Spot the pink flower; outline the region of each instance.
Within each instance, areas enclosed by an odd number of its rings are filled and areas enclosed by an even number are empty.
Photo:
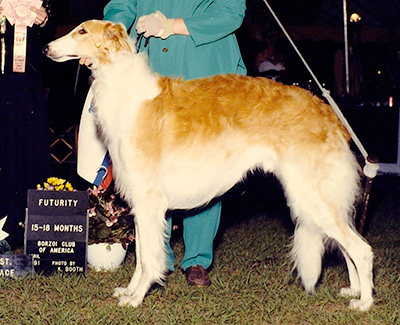
[[[105,223],[107,227],[112,227],[117,221],[117,219],[111,220],[107,219]]]
[[[92,217],[96,216],[96,210],[95,212],[96,208],[94,207],[90,209],[89,212],[89,218]]]
[[[105,191],[103,190],[99,187],[98,187],[93,189],[89,188],[88,190],[91,195],[97,196]]]
[[[106,209],[109,214],[113,215],[115,214],[115,210],[112,202],[106,202]]]

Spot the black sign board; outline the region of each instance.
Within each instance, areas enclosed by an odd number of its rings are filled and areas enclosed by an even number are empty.
[[[87,241],[88,237],[88,221],[87,212],[89,205],[88,193],[84,191],[58,191],[28,190],[28,205],[25,227],[25,254],[31,254],[34,259],[34,270],[47,275],[54,272],[73,273],[81,273],[86,274]]]
[[[24,255],[20,255],[0,254],[0,277],[11,277],[9,278],[20,277],[31,276],[33,273],[33,263],[32,256]]]

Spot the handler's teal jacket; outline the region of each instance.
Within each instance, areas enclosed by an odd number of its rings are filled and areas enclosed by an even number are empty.
[[[159,38],[151,37],[146,48],[143,41],[138,44],[141,51],[148,51],[151,65],[153,70],[165,76],[183,77],[185,79],[190,79],[226,73],[246,74],[246,69],[244,65],[234,31],[239,28],[243,20],[246,8],[245,0],[111,0],[104,10],[104,20],[123,23],[130,31],[132,38],[137,38],[135,26],[139,17],[152,13],[159,10],[168,18],[183,18],[189,32],[190,36],[173,35],[164,40]]]

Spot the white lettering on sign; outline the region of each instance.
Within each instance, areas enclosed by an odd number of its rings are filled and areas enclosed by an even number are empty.
[[[68,253],[66,254],[74,253],[74,249],[72,248],[57,247],[53,247],[51,248],[50,249],[50,253],[61,253],[59,254]]]
[[[64,272],[75,273],[80,272],[81,274],[84,270],[83,267],[76,266],[70,267],[66,266],[64,270]]]
[[[58,242],[56,241],[49,241],[45,240],[43,241],[37,241],[37,246],[40,247],[56,247],[58,246]]]
[[[38,198],[38,206],[49,207],[77,207],[79,200],[73,199],[51,199],[53,198],[48,199],[44,198],[40,198],[39,200]]]
[[[2,258],[0,258],[0,266],[5,266],[3,265],[9,266],[7,265],[12,265],[11,260],[10,262],[10,258],[4,257]]]
[[[62,243],[61,241],[61,246],[64,247],[75,247],[76,245],[76,243],[74,241],[70,242],[63,241]]]
[[[53,226],[55,227],[53,228],[54,232],[69,232],[82,233],[84,230],[83,225],[63,224],[58,224]]]
[[[14,277],[15,275],[15,269],[0,269],[0,277]]]

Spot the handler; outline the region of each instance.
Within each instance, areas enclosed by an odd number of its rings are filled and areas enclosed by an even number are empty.
[[[114,22],[123,23],[130,32],[132,38],[137,38],[139,33],[144,35],[148,41],[139,41],[137,45],[140,51],[147,51],[152,70],[166,76],[181,77],[185,79],[191,79],[225,73],[246,74],[246,70],[234,31],[239,28],[243,20],[245,12],[245,0],[111,0],[104,10],[104,19]],[[208,286],[211,282],[206,269],[210,267],[213,259],[213,242],[219,226],[221,211],[221,203],[219,202],[208,207],[200,213],[194,216],[186,216],[183,220],[183,236],[185,244],[185,253],[181,265],[189,285]],[[167,246],[168,256],[168,270],[174,272],[174,256],[168,240]],[[171,236],[171,216],[168,220],[168,236]]]

